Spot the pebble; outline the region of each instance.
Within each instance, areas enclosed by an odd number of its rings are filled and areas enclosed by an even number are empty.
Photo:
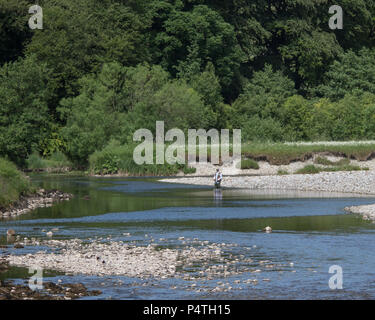
[[[362,215],[362,218],[365,220],[370,220],[375,221],[375,204],[370,204],[372,205],[367,205],[355,206],[347,207],[346,206],[345,211],[356,214]]]
[[[14,231],[16,230],[10,229],[8,230],[7,231],[7,236],[15,236],[16,232]]]

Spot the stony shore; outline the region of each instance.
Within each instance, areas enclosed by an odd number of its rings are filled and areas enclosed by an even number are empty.
[[[55,202],[70,200],[74,196],[71,194],[62,192],[57,190],[52,190],[48,191],[41,189],[34,194],[27,196],[22,196],[19,201],[8,208],[0,210],[0,219],[16,217],[17,216],[28,213],[33,210],[43,207],[50,207]]]
[[[346,211],[351,213],[358,214],[362,215],[363,219],[366,220],[370,220],[375,221],[375,204],[370,205],[354,206],[344,208]]]
[[[232,176],[224,177],[221,187],[247,189],[274,190],[316,191],[375,195],[375,171],[353,171],[351,172],[343,171],[341,172],[326,172],[315,174],[302,174],[280,175],[252,176]],[[162,182],[189,184],[196,185],[213,186],[213,177],[184,177],[182,178],[173,178],[161,179]]]
[[[56,284],[52,282],[43,282],[43,289],[39,290],[32,290],[28,285],[16,284],[12,281],[4,281],[0,280],[0,300],[69,300],[76,299],[87,296],[96,296],[101,294],[99,290],[88,291],[86,287],[81,283],[69,284]],[[9,262],[4,258],[0,257],[0,273],[5,272],[9,269]]]
[[[101,294],[101,291],[96,290],[88,291],[86,287],[82,283],[72,284],[64,284],[60,285],[52,282],[44,282],[42,290],[38,290],[32,291],[28,285],[15,284],[11,281],[0,281],[0,300],[73,300],[87,296],[96,296]]]

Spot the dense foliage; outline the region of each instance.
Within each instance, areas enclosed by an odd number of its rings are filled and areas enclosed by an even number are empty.
[[[0,158],[0,209],[5,208],[13,203],[19,199],[20,195],[24,195],[31,192],[35,191],[27,177],[17,169],[15,165],[9,161],[2,158]]]
[[[61,151],[76,165],[87,166],[90,159],[98,159],[103,149],[107,155],[110,141],[117,141],[126,151],[131,143],[134,131],[139,128],[155,129],[155,120],[165,120],[166,129],[177,127],[183,130],[190,128],[241,128],[243,141],[275,141],[375,139],[375,0],[339,0],[334,3],[342,6],[344,13],[344,30],[331,30],[328,26],[330,1],[326,0],[53,0],[39,1],[44,13],[44,30],[29,30],[28,2],[0,0],[0,32],[2,40],[0,51],[0,156],[5,156],[23,166],[31,155],[39,154],[47,158]]]

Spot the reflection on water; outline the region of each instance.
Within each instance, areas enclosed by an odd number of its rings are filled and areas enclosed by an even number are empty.
[[[223,195],[222,193],[222,189],[215,188],[213,192],[214,194],[214,201],[216,206],[220,206],[222,202]]]
[[[253,259],[256,265],[269,260],[277,267],[271,269],[263,268],[260,274],[248,274],[225,279],[213,279],[199,284],[203,290],[191,290],[189,282],[179,279],[154,280],[153,285],[144,287],[142,281],[123,277],[100,277],[75,276],[77,281],[84,281],[90,288],[102,290],[104,294],[98,298],[136,299],[140,298],[175,299],[229,298],[234,299],[259,299],[268,298],[296,299],[325,298],[340,299],[375,298],[374,273],[375,268],[374,241],[375,225],[354,215],[344,214],[344,206],[374,203],[375,199],[370,197],[356,197],[340,194],[264,191],[235,190],[161,183],[153,179],[112,179],[40,176],[33,177],[34,182],[46,189],[58,189],[75,194],[74,200],[60,203],[50,208],[42,208],[12,220],[0,222],[0,243],[6,243],[6,230],[13,227],[19,234],[31,237],[42,237],[41,229],[59,227],[56,238],[83,238],[111,236],[115,241],[135,241],[140,245],[146,245],[151,237],[161,248],[179,246],[178,237],[195,238],[215,243],[230,243],[235,245],[232,253]],[[344,290],[333,291],[328,289],[329,267],[334,264],[340,264],[344,271]],[[228,282],[232,288],[230,292],[213,292],[203,289],[218,286],[217,282]],[[13,267],[11,272],[1,277],[18,278],[25,277],[24,271]],[[41,248],[10,249],[19,254],[30,253]],[[265,235],[261,230],[268,225],[272,226],[273,232]],[[247,285],[248,278],[257,278],[257,285]],[[63,280],[65,276],[52,273],[48,275]],[[120,280],[124,283],[120,286],[115,284]],[[132,235],[125,237],[125,232]]]

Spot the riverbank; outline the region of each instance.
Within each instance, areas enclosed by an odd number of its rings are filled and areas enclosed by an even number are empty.
[[[324,172],[316,174],[301,174],[279,175],[251,176],[224,176],[222,187],[227,188],[256,189],[267,190],[267,189],[305,191],[318,191],[375,195],[375,171],[350,171],[348,172]],[[213,181],[211,176],[209,177],[193,177],[169,178],[158,180],[162,182],[187,184],[196,185],[213,186]]]
[[[53,203],[61,201],[65,201],[69,200],[73,198],[73,194],[66,193],[56,190],[48,190],[40,189],[35,193],[28,195],[21,195],[19,200],[10,205],[6,208],[0,209],[0,219],[16,217],[20,215],[28,213],[38,208],[45,207],[49,207],[53,205]]]
[[[28,213],[33,210],[38,208],[52,206],[53,202],[68,200],[72,198],[73,194],[64,193],[57,190],[51,190],[47,191],[43,189],[37,190],[32,184],[28,176],[23,173],[12,163],[6,159],[0,158],[0,219],[14,217]]]
[[[375,204],[370,204],[372,205],[354,206],[346,207],[345,210],[346,211],[350,213],[358,214],[362,216],[364,220],[370,220],[375,221]]]
[[[88,296],[96,296],[101,294],[101,291],[95,290],[90,291],[81,283],[77,283],[73,284],[69,283],[63,284],[62,283],[56,284],[52,282],[44,282],[42,285],[44,289],[36,290],[32,290],[29,285],[15,284],[14,281],[4,281],[0,280],[0,300],[72,300]],[[4,258],[0,257],[0,273],[8,271],[10,267],[8,261]],[[28,283],[27,279],[24,283]]]
[[[29,178],[17,169],[16,165],[5,159],[0,158],[0,213],[3,209],[3,211],[14,203],[15,203],[19,200],[21,196],[26,196],[36,191],[32,185]]]

